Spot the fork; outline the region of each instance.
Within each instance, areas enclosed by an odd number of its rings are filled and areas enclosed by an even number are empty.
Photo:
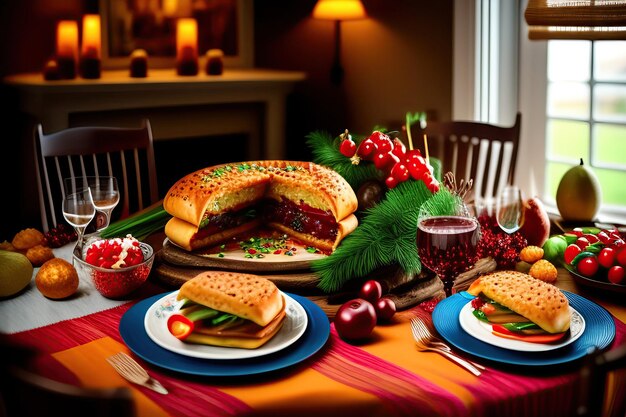
[[[451,347],[434,334],[432,332],[428,326],[421,320],[417,318],[411,319],[416,322],[416,326],[425,339],[428,339],[433,346],[438,347],[450,353],[455,354],[455,352],[450,348]],[[486,367],[480,364],[470,360],[465,359],[477,368],[485,371]]]
[[[421,351],[433,351],[441,354],[464,368],[476,376],[481,376],[481,371],[473,365],[468,361],[460,357],[448,350],[443,349],[432,344],[430,339],[423,332],[421,322],[417,319],[413,318],[411,321],[411,330],[417,349]]]
[[[107,358],[106,359],[119,374],[130,382],[149,388],[161,394],[167,394],[168,392],[160,383],[149,375],[146,370],[142,367],[132,358],[123,352],[120,352]]]

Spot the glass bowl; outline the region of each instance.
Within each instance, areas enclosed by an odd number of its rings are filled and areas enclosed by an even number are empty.
[[[74,263],[80,278],[90,280],[101,295],[105,297],[113,299],[123,297],[140,287],[147,279],[151,270],[154,260],[154,249],[148,244],[143,242],[139,242],[145,260],[140,264],[124,268],[115,269],[98,267],[87,263],[80,254],[75,251],[73,255]]]

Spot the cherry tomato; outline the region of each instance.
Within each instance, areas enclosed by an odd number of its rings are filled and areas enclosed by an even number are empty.
[[[583,237],[587,239],[591,245],[592,244],[595,243],[599,241],[599,239],[596,235],[592,234],[584,234]]]
[[[376,311],[371,303],[363,299],[357,298],[344,303],[338,310],[334,320],[336,330],[341,338],[347,340],[354,340],[363,339],[369,336],[373,330],[376,324]]]
[[[621,247],[617,250],[616,259],[620,266],[625,267],[626,267],[626,247]]]
[[[580,253],[583,251],[581,249],[578,245],[574,244],[569,244],[565,250],[564,255],[564,259],[567,264],[570,264],[575,257]]]
[[[378,321],[389,321],[393,316],[396,312],[396,307],[394,302],[389,298],[385,297],[379,299],[374,305]]]
[[[584,276],[591,277],[595,275],[599,269],[599,265],[596,257],[589,256],[582,259],[578,262],[577,267],[577,271]]]
[[[598,257],[598,263],[605,268],[610,268],[614,264],[616,257],[615,249],[614,249],[610,247],[605,247],[599,252]]]
[[[382,286],[378,281],[374,280],[369,280],[364,283],[359,292],[358,297],[367,301],[374,305],[382,296]]]
[[[626,243],[624,240],[620,239],[615,239],[610,245],[615,248],[617,249],[621,248],[626,245]]]
[[[607,232],[605,231],[601,231],[596,235],[601,242],[606,245],[610,243],[611,242],[611,238]]]
[[[624,280],[626,274],[624,268],[621,266],[617,266],[617,265],[610,268],[607,275],[609,282],[613,283],[614,284],[621,284]]]
[[[584,250],[590,243],[588,239],[583,236],[581,236],[576,240],[575,244],[579,246],[581,250]]]

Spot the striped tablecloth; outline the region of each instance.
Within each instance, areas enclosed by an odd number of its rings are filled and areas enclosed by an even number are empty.
[[[120,351],[130,352],[123,342],[118,329],[121,317],[136,301],[130,301],[97,312],[23,331],[11,332],[10,340],[34,347],[40,352],[35,366],[42,374],[64,382],[87,387],[106,387],[129,386],[136,400],[139,416],[238,416],[242,415],[293,416],[347,416],[351,415],[396,416],[422,415],[427,416],[574,416],[578,391],[578,370],[574,367],[552,368],[539,374],[524,368],[506,369],[490,362],[481,377],[474,377],[437,353],[417,352],[410,336],[409,319],[416,314],[430,321],[430,314],[418,307],[397,314],[391,324],[377,326],[370,341],[358,346],[349,344],[340,339],[332,325],[329,341],[316,355],[286,370],[269,374],[229,379],[193,377],[160,369],[138,359],[170,392],[167,396],[127,383],[106,362],[105,357]],[[623,410],[626,381],[623,377],[612,380],[610,398]],[[626,325],[615,318],[617,333],[611,348],[626,342]],[[151,288],[155,293],[163,289]]]

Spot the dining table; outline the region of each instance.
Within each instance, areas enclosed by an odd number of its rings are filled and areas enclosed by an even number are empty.
[[[333,416],[569,416],[576,415],[581,389],[581,369],[587,351],[598,337],[603,340],[605,350],[615,349],[626,343],[626,305],[623,294],[613,294],[581,285],[564,268],[559,268],[556,284],[586,319],[586,328],[581,337],[569,345],[552,351],[516,352],[481,342],[459,329],[459,308],[467,303],[467,293],[427,300],[397,312],[389,322],[377,324],[370,337],[356,342],[346,341],[339,336],[334,324],[314,303],[299,294],[287,294],[305,309],[308,321],[304,333],[285,348],[256,357],[218,358],[193,357],[171,351],[156,343],[145,330],[152,313],[166,314],[167,300],[178,289],[151,276],[137,291],[121,299],[104,298],[89,281],[81,280],[77,292],[67,299],[55,300],[44,297],[35,286],[36,267],[30,285],[16,296],[0,300],[0,332],[9,342],[33,348],[37,355],[32,365],[38,374],[71,385],[94,388],[126,387],[131,390],[138,416]],[[451,344],[456,353],[485,367],[480,376],[475,376],[439,353],[417,350],[411,331],[411,318],[423,320]],[[105,359],[119,352],[125,352],[138,361],[169,393],[162,394],[124,380]],[[626,376],[618,370],[608,380],[605,404],[606,415],[623,415],[626,405]],[[54,249],[55,256],[71,261],[73,243]],[[157,247],[161,237],[152,240]]]

